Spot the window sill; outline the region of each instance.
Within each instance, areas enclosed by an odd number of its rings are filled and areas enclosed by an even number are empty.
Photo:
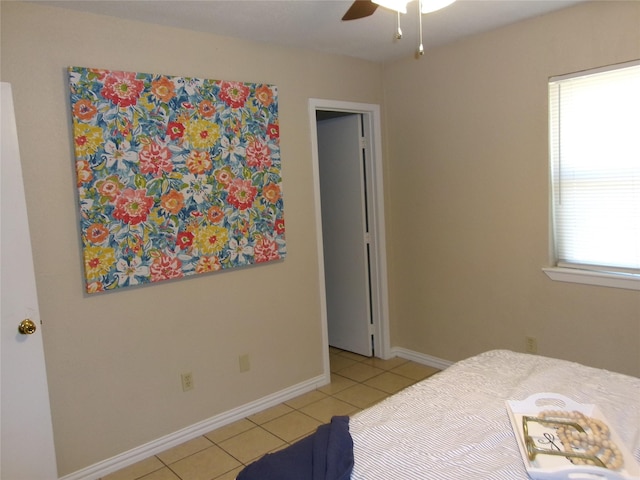
[[[616,288],[635,290],[640,290],[640,277],[632,275],[598,272],[569,268],[550,267],[542,269],[549,278],[556,281],[593,285]]]

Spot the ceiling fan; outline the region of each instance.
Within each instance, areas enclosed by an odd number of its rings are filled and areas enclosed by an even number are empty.
[[[400,13],[407,13],[407,4],[413,0],[355,0],[342,18],[343,21],[353,20],[367,17],[373,14],[379,6],[381,6]],[[448,6],[456,0],[419,0],[418,4],[419,11],[423,14],[429,13]]]
[[[342,18],[343,21],[353,20],[367,17],[373,14],[379,5],[396,12],[397,16],[396,23],[396,32],[394,36],[396,40],[402,39],[402,31],[400,27],[400,13],[407,13],[407,4],[414,0],[355,0]],[[424,49],[422,41],[422,14],[430,13],[445,7],[455,2],[457,0],[417,0],[419,24],[419,35],[420,41],[416,54],[420,56],[424,55]]]
[[[355,0],[351,6],[347,11],[342,18],[343,21],[353,20],[367,17],[373,14],[376,10],[379,5],[375,3],[371,0]]]

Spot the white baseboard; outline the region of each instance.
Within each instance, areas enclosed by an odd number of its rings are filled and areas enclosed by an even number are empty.
[[[288,388],[210,418],[140,446],[118,455],[62,477],[58,480],[97,480],[106,475],[112,473],[192,439],[251,415],[291,399],[325,385],[330,382],[330,374],[326,373],[310,379]]]
[[[454,362],[449,361],[403,348],[399,347],[392,347],[390,352],[392,357],[396,356],[422,364],[436,368],[440,370],[444,370],[453,364]]]
[[[178,445],[241,419],[259,412],[330,383],[330,374],[326,373],[310,379],[288,388],[210,418],[135,448],[62,477],[58,480],[95,480]],[[454,363],[446,360],[399,347],[392,347],[389,352],[391,357],[396,356],[442,370],[446,369]]]

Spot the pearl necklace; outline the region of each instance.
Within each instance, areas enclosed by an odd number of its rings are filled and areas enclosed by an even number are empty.
[[[577,411],[564,411],[548,410],[540,413],[538,418],[560,422],[566,422],[558,427],[556,432],[566,452],[573,455],[580,455],[571,457],[572,463],[583,465],[596,465],[600,463],[610,470],[618,470],[622,467],[624,462],[622,453],[617,446],[610,438],[610,431],[607,425],[599,419],[589,417]],[[582,431],[576,428],[576,425],[581,427]],[[575,449],[582,450],[579,454]]]

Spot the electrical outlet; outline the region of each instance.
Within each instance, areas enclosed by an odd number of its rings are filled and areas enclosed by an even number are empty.
[[[535,337],[527,336],[526,339],[526,352],[534,354],[538,352],[537,340]]]
[[[250,370],[250,359],[248,354],[244,354],[240,356],[239,357],[239,364],[240,372],[246,372]]]
[[[193,376],[191,372],[187,372],[182,374],[181,375],[182,388],[184,392],[191,390],[194,388]]]

